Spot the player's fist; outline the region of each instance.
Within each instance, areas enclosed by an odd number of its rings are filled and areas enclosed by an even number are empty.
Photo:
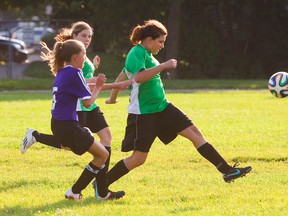
[[[163,63],[162,63],[165,67],[165,69],[172,69],[176,68],[177,64],[177,60],[175,59],[171,59],[167,61]]]
[[[110,99],[110,97],[106,99],[105,102],[107,104],[116,104],[118,101],[117,100],[113,101]]]
[[[95,70],[96,69],[99,67],[101,59],[100,58],[97,54],[93,59],[93,65],[95,66]]]
[[[96,87],[98,88],[102,88],[104,84],[106,81],[106,76],[104,74],[100,73],[100,75],[99,73],[96,79]]]

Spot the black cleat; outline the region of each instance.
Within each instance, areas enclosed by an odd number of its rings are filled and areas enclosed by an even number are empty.
[[[121,198],[125,195],[125,192],[123,191],[119,191],[115,192],[109,191],[108,196],[106,200],[120,199]]]
[[[235,167],[239,164],[237,163],[235,163],[235,164],[231,170],[227,173],[223,174],[223,178],[225,182],[229,183],[235,180],[236,179],[244,176],[252,170],[252,168],[253,167],[249,166],[242,168],[237,168]]]
[[[113,200],[122,198],[125,194],[125,192],[123,191],[119,191],[115,192],[109,191],[105,198],[99,196],[98,194],[97,196],[98,200]]]
[[[104,198],[99,195],[97,187],[97,182],[95,179],[92,183],[95,194],[95,196],[96,196],[98,200],[111,200],[118,199],[122,198],[125,194],[125,193],[126,192],[122,191],[113,192],[109,190],[108,194]]]

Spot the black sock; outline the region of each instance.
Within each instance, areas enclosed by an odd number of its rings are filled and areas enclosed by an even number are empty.
[[[105,167],[101,169],[100,169],[97,175],[96,176],[97,188],[99,196],[103,198],[107,196],[108,192],[108,188],[107,173]]]
[[[90,162],[85,168],[80,176],[76,182],[72,187],[72,191],[77,194],[81,193],[81,191],[87,187],[87,186],[97,174],[98,173],[99,173],[100,168],[95,166]]]
[[[97,188],[99,196],[103,198],[107,196],[108,192],[107,174],[104,167],[102,168],[97,167],[95,166],[90,162],[83,171],[82,173],[76,182],[72,187],[72,192],[75,193],[81,193],[82,190],[86,188],[88,184],[92,181],[93,178],[96,178],[97,184]]]
[[[114,182],[119,179],[123,176],[127,174],[129,171],[129,170],[126,166],[124,162],[124,160],[122,160],[118,162],[107,174],[108,186],[112,184]]]
[[[109,146],[105,146],[105,149],[108,151],[109,155],[105,163],[105,168],[106,172],[108,172],[110,163],[111,153],[111,147]]]
[[[204,144],[197,149],[200,154],[210,162],[222,173],[227,173],[231,168],[218,152],[214,148],[212,145],[207,142],[207,143]]]
[[[101,184],[105,185],[106,184],[107,191],[108,189],[107,174],[109,167],[111,155],[111,147],[107,146],[104,146],[107,151],[108,151],[109,155],[105,163],[105,167],[103,168],[103,172],[105,172],[105,176],[101,177],[96,176],[98,177],[96,178],[95,176],[95,182],[97,183],[97,187],[98,193],[102,198],[101,194],[105,194],[105,193],[107,194],[106,190],[101,191],[100,186],[99,188],[98,184],[102,185]],[[102,178],[104,181],[104,178],[106,182],[101,182],[103,183],[99,182],[98,183],[99,179],[100,179],[100,182]],[[106,186],[102,187],[102,188],[106,188],[104,187]],[[104,195],[103,197],[105,197]],[[101,176],[101,173],[100,174]]]
[[[31,134],[33,135],[37,142],[53,147],[61,149],[61,144],[57,138],[56,140],[56,137],[54,135],[46,134],[39,133],[38,131],[35,131]]]

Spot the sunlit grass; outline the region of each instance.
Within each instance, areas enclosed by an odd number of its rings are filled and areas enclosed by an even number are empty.
[[[103,202],[96,200],[93,194],[92,186],[87,187],[83,192],[84,198],[80,203],[64,199],[64,193],[75,181],[91,158],[88,153],[80,157],[70,152],[51,148],[38,143],[31,147],[23,156],[20,152],[19,145],[27,127],[33,127],[44,133],[50,133],[50,117],[51,97],[50,92],[0,92],[0,111],[1,115],[0,134],[0,215],[126,215],[220,215],[288,215],[288,157],[287,116],[288,99],[276,99],[267,90],[249,91],[168,91],[167,95],[168,99],[185,112],[202,131],[209,140],[230,164],[239,161],[242,166],[251,165],[254,169],[249,175],[230,184],[225,183],[216,169],[200,155],[188,141],[181,137],[176,138],[171,144],[165,146],[158,140],[154,143],[146,163],[110,186],[112,190],[122,189],[126,191],[126,195],[122,200]],[[127,114],[128,92],[121,92],[118,104],[107,106],[104,102],[109,92],[103,92],[97,101],[105,115],[113,134],[111,166],[121,159],[129,154],[120,152],[121,141],[124,135]]]

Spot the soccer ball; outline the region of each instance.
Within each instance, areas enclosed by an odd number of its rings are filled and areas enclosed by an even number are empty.
[[[268,87],[268,88],[273,95],[278,98],[283,98],[287,96],[288,96],[288,73],[286,72],[281,71],[274,74],[269,78]]]

